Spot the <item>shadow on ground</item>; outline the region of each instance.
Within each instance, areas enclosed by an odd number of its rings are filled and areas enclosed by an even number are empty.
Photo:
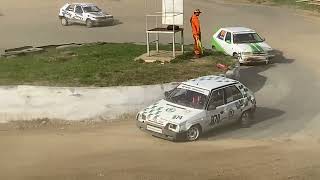
[[[106,27],[119,25],[124,23],[122,22],[118,19],[114,19],[113,23],[111,24],[106,24],[98,26],[95,27]]]
[[[269,69],[275,67],[279,64],[289,64],[294,62],[294,60],[285,58],[282,52],[278,50],[276,50],[276,56],[272,59],[268,65],[263,64],[265,63],[260,63],[252,64],[248,66],[242,66],[240,70],[240,81],[254,92],[256,92],[263,88],[267,79],[268,78],[260,74],[261,73],[268,70]]]
[[[285,112],[281,110],[264,107],[257,107],[257,108],[254,119],[253,119],[251,127],[247,128],[240,128],[242,127],[237,123],[231,124],[227,126],[225,126],[219,127],[205,134],[200,138],[203,139],[216,139],[230,137],[244,137],[249,134],[247,134],[242,132],[242,129],[246,129],[247,130],[253,127],[257,124],[267,120],[279,117],[285,114]],[[255,132],[251,131],[245,131],[250,133],[249,135]]]
[[[107,23],[98,25],[95,25],[91,28],[98,28],[105,27],[109,27],[118,25],[123,24],[120,20],[116,19],[113,19],[115,20],[111,23]],[[86,26],[85,24],[77,23],[72,23],[71,25]]]

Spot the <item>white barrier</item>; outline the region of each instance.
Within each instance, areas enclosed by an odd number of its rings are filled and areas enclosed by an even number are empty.
[[[95,88],[88,88],[76,87],[72,88],[64,87],[23,86],[0,87],[0,122],[5,122],[17,120],[31,120],[43,118],[69,120],[106,119],[114,118],[125,113],[133,113],[146,106],[164,97],[164,92],[169,90],[177,86],[177,83],[171,83],[169,84],[158,85],[136,86],[117,87]]]

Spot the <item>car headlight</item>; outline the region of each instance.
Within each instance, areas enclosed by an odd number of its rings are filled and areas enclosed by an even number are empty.
[[[242,52],[241,54],[245,56],[252,55],[254,53],[250,52]]]
[[[266,52],[269,54],[267,55],[276,55],[277,51],[276,53],[276,50],[270,50]]]
[[[168,129],[175,132],[179,132],[179,126],[178,125],[169,123],[168,125]]]
[[[144,114],[141,115],[142,120],[146,120],[146,115]]]

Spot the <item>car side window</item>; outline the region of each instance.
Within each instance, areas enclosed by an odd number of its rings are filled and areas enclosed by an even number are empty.
[[[237,87],[233,85],[234,86],[227,87],[225,90],[225,95],[227,105],[229,103],[240,99],[244,97],[243,96],[242,94]]]
[[[67,11],[72,11],[73,13],[74,9],[74,5],[70,5],[67,7]]]
[[[227,32],[225,40],[227,43],[231,43],[231,33],[229,32]]]
[[[217,107],[224,105],[224,90],[222,89],[217,90],[213,91],[212,96],[211,94],[211,98],[209,102],[208,110],[211,110],[216,108]]]
[[[83,11],[81,7],[82,6],[76,6],[75,12],[79,14],[82,14],[83,12]]]
[[[224,40],[224,38],[226,33],[227,32],[223,30],[218,34],[217,38],[222,39],[220,40]]]

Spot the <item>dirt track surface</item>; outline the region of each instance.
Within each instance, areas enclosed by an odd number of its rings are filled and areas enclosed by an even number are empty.
[[[320,146],[317,142],[301,142],[287,139],[279,140],[244,140],[232,138],[210,141],[210,134],[194,143],[175,143],[152,137],[139,131],[132,120],[107,124],[103,123],[84,125],[85,124],[59,125],[53,127],[49,125],[41,125],[41,127],[21,129],[22,126],[0,127],[0,144],[1,150],[0,179],[27,180],[46,179],[50,180],[63,179],[91,180],[100,179],[128,179],[132,180],[157,179],[161,180],[200,179],[244,179],[248,180],[265,179],[318,179],[320,175],[320,158],[318,154]],[[17,131],[11,128],[18,128]]]
[[[277,59],[273,64],[265,66],[242,67],[240,80],[256,92],[258,107],[255,124],[250,129],[242,129],[235,127],[216,131],[193,143],[173,143],[150,137],[137,130],[132,119],[126,121],[93,128],[81,128],[75,127],[65,130],[44,128],[21,130],[4,129],[0,133],[0,179],[196,179],[320,179],[319,143],[320,133],[319,95],[320,85],[318,48],[320,23],[319,18],[306,16],[291,9],[241,4],[229,4],[221,1],[199,0],[185,3],[186,19],[193,8],[199,8],[204,12],[201,17],[204,44],[209,44],[212,31],[219,26],[247,26],[255,29],[266,38],[270,45],[283,53],[283,57]],[[96,1],[100,6],[111,11],[122,23],[115,26],[88,29],[82,26],[61,27],[57,18],[57,12],[63,1],[53,1],[31,0],[26,4],[16,0],[3,0],[0,19],[1,24],[0,33],[1,37],[0,49],[28,45],[42,45],[69,42],[89,42],[98,40],[120,42],[144,42],[144,0],[117,0]],[[191,43],[189,24],[186,24],[186,41]]]

